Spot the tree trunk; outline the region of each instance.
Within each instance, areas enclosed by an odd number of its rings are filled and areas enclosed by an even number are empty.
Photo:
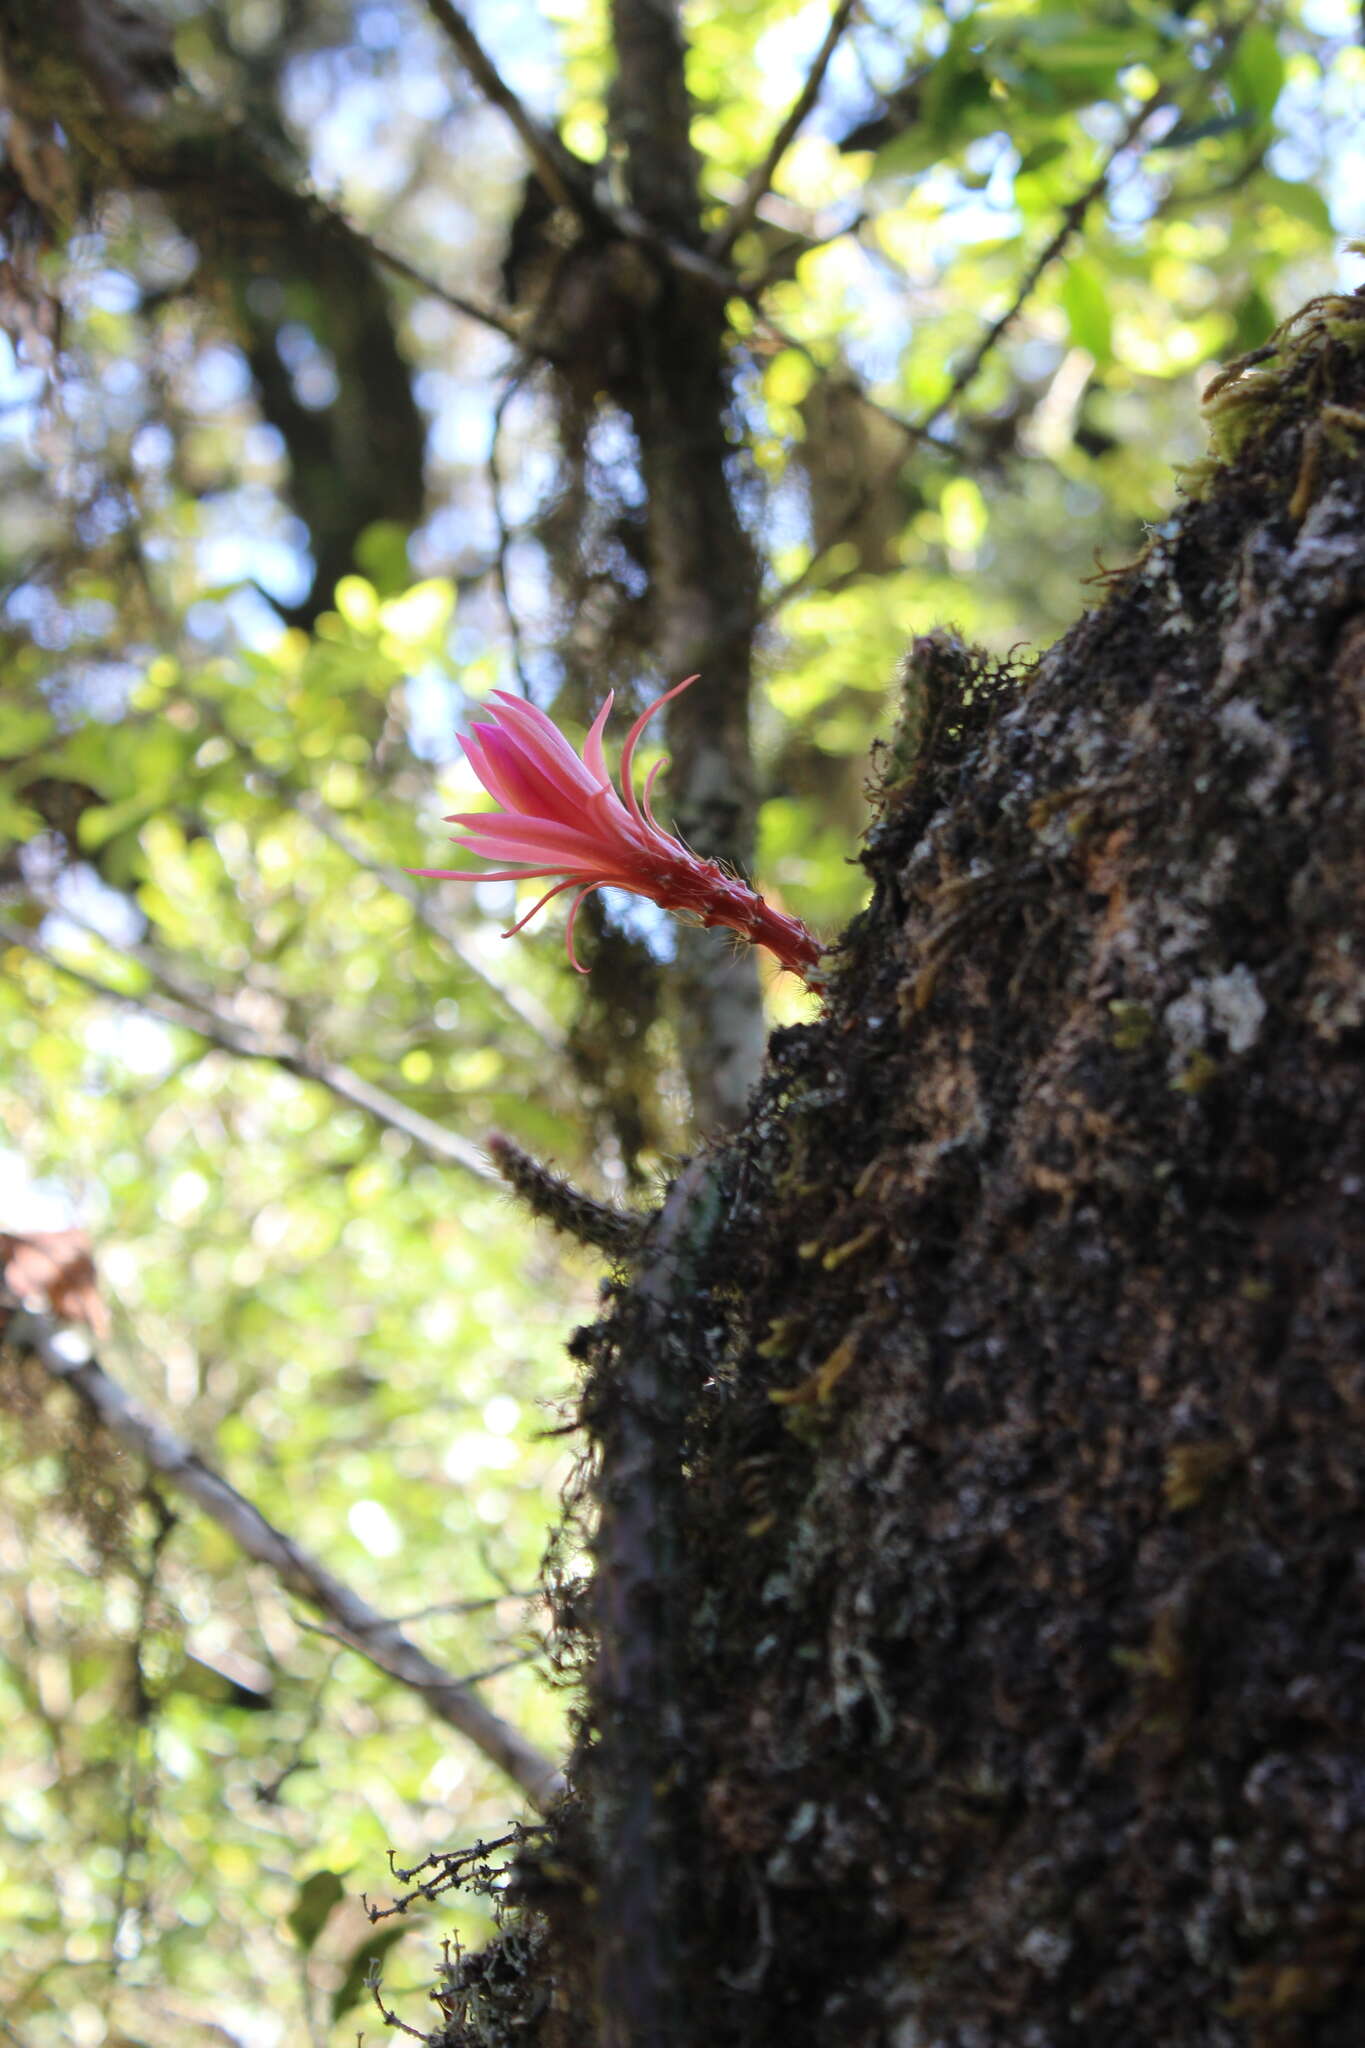
[[[1365,1983],[1365,1091],[1365,296],[1316,301],[1262,363],[1213,388],[1216,468],[1098,607],[1025,676],[992,667],[944,634],[914,648],[866,858],[875,896],[846,939],[823,1019],[779,1036],[751,1119],[664,1210],[659,1243],[606,1321],[580,1340],[602,1518],[594,1612],[577,1641],[588,1703],[568,1802],[547,1848],[520,1863],[521,1924],[449,1985],[444,2040],[582,2045],[628,2039],[793,2048],[1254,2048],[1359,2042]],[[622,1965],[620,1917],[633,1886],[639,1971],[658,1973],[652,1996]],[[631,1512],[631,1489],[663,1476],[663,1513]]]
[[[637,373],[627,396],[648,500],[646,540],[655,614],[662,624],[656,654],[668,685],[696,671],[699,682],[669,710],[670,793],[680,832],[698,849],[747,872],[753,863],[756,802],[749,727],[752,645],[757,626],[758,573],[753,546],[738,516],[728,470],[735,459],[727,432],[726,320],[723,294],[673,264],[659,264],[657,293],[641,309],[634,356]],[[682,248],[698,248],[703,238],[678,0],[613,0],[612,28],[619,73],[613,90],[614,124],[624,145],[630,202],[655,234]],[[684,932],[680,939],[674,1013],[696,1121],[705,1132],[736,1123],[745,1106],[762,1058],[762,1019],[755,962],[718,932]]]

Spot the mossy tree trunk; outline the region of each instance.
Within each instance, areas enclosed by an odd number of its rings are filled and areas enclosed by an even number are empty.
[[[694,1176],[692,1224],[665,1209],[666,1242],[582,1346],[603,1516],[597,1617],[582,1640],[589,1716],[557,1842],[521,1874],[526,1917],[514,1940],[471,1966],[446,2039],[528,2039],[887,2048],[1247,2048],[1360,2042],[1365,1987],[1365,298],[1318,301],[1212,399],[1218,465],[1095,609],[1026,675],[1001,674],[944,634],[915,647],[867,860],[875,896],[843,944],[824,1018],[780,1035],[749,1123]],[[664,1478],[666,1547],[622,1550],[622,1499]],[[652,1995],[619,1969],[623,1857],[636,1926],[666,1917],[671,1938],[645,1941]],[[620,1635],[662,1637],[624,1665],[645,1675],[630,1723]],[[642,1788],[653,1803],[649,1854],[633,1865]],[[650,1389],[665,1358],[682,1378],[667,1402]]]

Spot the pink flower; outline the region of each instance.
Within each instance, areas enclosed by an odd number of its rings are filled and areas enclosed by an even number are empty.
[[[456,814],[445,820],[462,828],[457,842],[466,851],[502,864],[487,871],[412,870],[436,879],[503,880],[553,875],[561,877],[503,937],[518,933],[545,904],[568,890],[576,891],[568,918],[567,949],[574,968],[585,973],[573,949],[574,920],[585,895],[602,886],[623,887],[708,927],[727,926],[749,942],[766,946],[784,966],[813,982],[822,949],[801,922],[782,913],[715,861],[699,859],[682,841],[660,828],[651,809],[651,793],[664,761],[653,766],[638,799],[630,773],[633,753],[650,717],[697,678],[692,676],[658,699],[634,722],[622,749],[619,796],[605,763],[601,736],[614,699],[610,693],[590,727],[581,758],[547,715],[521,698],[496,690],[491,723],[477,724],[461,745],[482,786],[502,805],[501,813]]]

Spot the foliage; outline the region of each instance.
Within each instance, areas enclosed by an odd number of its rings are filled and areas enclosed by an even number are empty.
[[[108,192],[63,249],[61,352],[45,354],[36,315],[3,383],[0,534],[7,686],[0,708],[0,1047],[8,1227],[78,1217],[96,1236],[119,1373],[278,1522],[386,1612],[430,1611],[422,1638],[457,1672],[515,1657],[565,1453],[544,1431],[567,1387],[561,1340],[592,1298],[593,1266],[536,1235],[495,1189],[400,1126],[411,1111],[475,1144],[500,1129],[607,1195],[651,1187],[687,1140],[670,1028],[648,1019],[639,1058],[605,1079],[553,919],[504,948],[513,886],[411,885],[401,871],[445,859],[441,816],[474,800],[452,733],[489,691],[527,677],[545,702],[575,666],[555,582],[566,487],[561,384],[433,287],[389,277],[394,324],[428,434],[425,519],[371,518],[354,536],[352,572],[308,610],[320,506],[346,498],[346,477],[312,472],[306,428],[355,395],[340,312],[289,246],[275,275],[215,270],[162,195]],[[1170,464],[1199,456],[1198,373],[1264,341],[1277,317],[1335,274],[1337,238],[1360,228],[1354,119],[1365,65],[1344,3],[1309,0],[1246,14],[1145,0],[939,5],[865,4],[733,260],[755,288],[729,301],[737,491],[763,561],[766,612],[755,698],[762,887],[827,934],[858,907],[864,763],[909,633],[945,623],[999,651],[1052,638],[1168,504]],[[62,1396],[5,1381],[0,1697],[10,1730],[0,1811],[0,2009],[22,2043],[352,2041],[369,1928],[357,1898],[433,1848],[499,1831],[511,1795],[409,1695],[331,1641],[189,1509],[176,1519],[98,1444]],[[379,247],[493,305],[525,166],[424,12],[394,0],[177,0],[176,58],[204,100],[270,108],[307,181]],[[799,87],[829,16],[805,0],[699,0],[686,11],[704,198],[719,223]],[[520,95],[584,157],[612,147],[607,9],[484,5],[474,20]],[[640,491],[621,417],[599,404],[590,431],[592,492],[624,517]],[[549,1749],[560,1743],[558,1705],[524,1664],[491,1680],[487,1696]],[[385,1996],[420,2021],[439,1917],[385,1958]],[[671,941],[647,912],[612,901],[601,924],[666,961]],[[397,1108],[373,1116],[326,1084],[339,1067]],[[646,1088],[635,1133],[587,1100]],[[616,524],[604,580],[630,590],[629,525]],[[124,1488],[101,1521],[81,1508],[107,1468]],[[984,333],[1019,302],[1018,313],[957,390]],[[774,1017],[806,1014],[800,990],[775,985]],[[637,674],[642,700],[678,677]],[[371,429],[392,394],[365,393]]]

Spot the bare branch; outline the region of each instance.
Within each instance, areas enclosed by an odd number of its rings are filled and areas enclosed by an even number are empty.
[[[339,1063],[315,1059],[296,1041],[282,1034],[266,1036],[240,1024],[193,991],[145,949],[111,947],[139,965],[171,993],[129,992],[61,959],[26,929],[0,918],[0,941],[23,948],[69,979],[97,995],[192,1032],[238,1057],[268,1062],[323,1087],[389,1127],[404,1132],[441,1164],[457,1166],[484,1182],[497,1183],[498,1177],[479,1149]]]
[[[365,248],[377,265],[463,315],[498,332],[519,348],[552,360],[550,352],[531,343],[515,321],[491,305],[455,292],[433,279],[396,252],[379,243],[346,219],[348,230]]]
[[[478,88],[510,121],[527,149],[548,195],[557,205],[569,206],[582,215],[590,204],[584,183],[584,169],[551,131],[532,116],[504,80],[461,11],[448,0],[427,0],[428,10],[450,40]]]
[[[858,0],[837,0],[824,40],[802,87],[774,135],[767,151],[749,176],[740,195],[723,222],[707,241],[707,254],[715,261],[722,261],[755,217],[757,209],[794,137],[817,101],[829,63],[858,5]]]
[[[433,1662],[401,1631],[267,1520],[253,1504],[191,1448],[122,1389],[93,1355],[74,1361],[70,1336],[49,1316],[20,1311],[9,1316],[4,1339],[35,1356],[52,1378],[71,1386],[115,1438],[170,1485],[194,1501],[247,1555],[272,1570],[286,1588],[325,1615],[335,1636],[390,1676],[421,1694],[435,1715],[462,1735],[504,1772],[541,1811],[559,1795],[563,1782],[559,1770],[518,1731],[476,1698],[462,1681]]]

